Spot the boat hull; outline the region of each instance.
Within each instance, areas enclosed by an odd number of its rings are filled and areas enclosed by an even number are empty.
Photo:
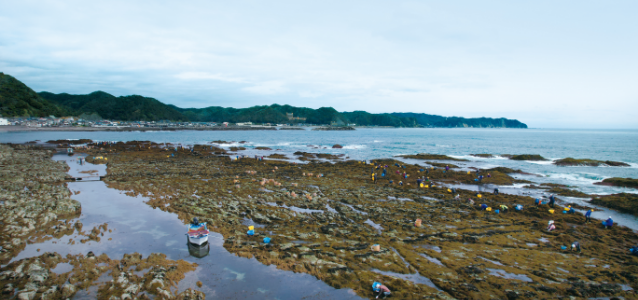
[[[191,244],[198,245],[202,245],[208,241],[208,235],[204,235],[204,236],[195,237],[191,236],[188,236],[188,239]]]

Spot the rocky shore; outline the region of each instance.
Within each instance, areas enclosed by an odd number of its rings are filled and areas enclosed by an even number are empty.
[[[0,236],[0,263],[5,264],[16,254],[21,251],[29,240],[59,237],[73,232],[77,227],[81,227],[81,223],[70,224],[67,220],[80,216],[81,210],[79,202],[71,199],[71,194],[65,185],[66,172],[68,168],[66,164],[50,160],[54,150],[35,149],[29,146],[16,146],[15,149],[6,145],[0,145],[0,226],[2,234]]]
[[[604,230],[599,222],[585,223],[582,214],[551,213],[548,206],[535,206],[531,197],[454,190],[441,187],[446,183],[478,184],[475,172],[425,168],[390,159],[376,160],[372,164],[329,157],[321,158],[317,153],[294,153],[309,163],[299,164],[284,161],[229,157],[224,149],[208,145],[197,145],[192,149],[168,149],[150,142],[129,142],[113,144],[89,144],[87,162],[106,163],[103,159],[93,160],[93,156],[108,157],[107,174],[103,179],[108,186],[133,196],[144,195],[153,208],[176,214],[185,223],[195,217],[211,225],[210,229],[223,235],[225,248],[238,256],[252,258],[280,269],[310,274],[336,288],[350,288],[363,298],[375,298],[370,287],[373,281],[381,281],[391,289],[395,299],[519,299],[613,297],[635,298],[634,289],[638,288],[638,257],[629,255],[627,249],[638,242],[638,234],[622,225]],[[38,257],[16,261],[0,270],[0,282],[9,295],[17,289],[24,299],[33,299],[51,291],[54,299],[70,295],[69,291],[80,289],[108,273],[112,280],[97,291],[102,299],[124,299],[128,296],[146,297],[145,292],[161,299],[200,299],[205,296],[194,290],[175,295],[170,288],[195,266],[184,262],[167,260],[159,253],[142,260],[135,254],[125,255],[121,260],[87,255],[63,258],[53,253],[46,253]],[[479,175],[491,174],[481,183],[511,184],[520,182],[508,175],[508,170],[481,171]],[[75,270],[57,275],[49,271],[59,263],[69,263]],[[581,253],[560,249],[576,241],[583,247]],[[63,181],[64,166],[51,161],[52,167],[59,168],[57,180]],[[555,220],[557,230],[550,232],[545,230],[548,220]],[[428,179],[422,187],[416,184],[416,178],[424,176]],[[133,275],[131,271],[151,268],[142,276]],[[249,225],[256,226],[254,236],[245,235]],[[492,207],[491,211],[480,210],[481,203]],[[508,211],[495,212],[501,205],[509,206]],[[524,205],[522,212],[513,211],[516,204]],[[372,171],[382,180],[371,182]],[[383,168],[388,169],[385,177],[379,176]],[[262,241],[265,236],[272,240],[267,244]],[[28,150],[23,153],[29,157],[34,150]],[[13,188],[17,194],[21,182]],[[20,152],[6,148],[7,153]],[[408,180],[400,176],[408,173]]]
[[[484,194],[480,197],[473,192],[458,190],[460,201],[446,188],[439,188],[441,182],[475,182],[467,172],[428,170],[428,188],[418,187],[413,180],[402,180],[395,171],[405,172],[414,177],[425,175],[420,167],[389,160],[374,161],[388,166],[388,177],[374,185],[368,175],[374,166],[355,161],[330,163],[314,162],[302,165],[279,161],[231,160],[209,146],[196,146],[194,151],[169,151],[176,155],[168,159],[166,151],[150,143],[122,143],[103,149],[95,149],[96,153],[118,153],[111,156],[106,181],[109,186],[136,195],[152,195],[148,205],[180,215],[185,222],[195,216],[215,225],[214,230],[224,235],[226,249],[243,257],[253,257],[265,264],[274,264],[280,269],[309,273],[337,288],[351,288],[363,297],[373,297],[369,285],[375,280],[384,282],[397,298],[528,298],[630,296],[634,294],[622,288],[635,285],[638,260],[627,254],[627,249],[638,241],[636,233],[622,226],[604,230],[597,222],[586,224],[581,214],[551,214],[548,207],[535,207],[530,197]],[[482,202],[496,209],[502,204],[510,208],[509,212],[500,214],[478,210]],[[570,244],[578,240],[584,250],[580,253],[561,250],[561,246]],[[558,223],[558,230],[549,233],[544,230],[549,219]],[[247,223],[259,225],[254,236],[246,236]],[[515,204],[523,204],[525,209],[518,213],[511,211]],[[371,245],[380,244],[380,251],[371,251]],[[266,235],[272,239],[268,245],[261,241]],[[492,180],[506,180],[506,173]],[[417,219],[422,219],[422,226],[414,226]]]

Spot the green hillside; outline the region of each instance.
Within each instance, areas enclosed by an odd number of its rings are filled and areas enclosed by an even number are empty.
[[[167,105],[155,99],[136,95],[116,97],[110,94],[101,91],[97,91],[86,95],[72,95],[64,93],[56,94],[45,92],[38,93],[40,96],[56,104],[69,110],[72,114],[76,115],[96,113],[103,118],[113,120],[138,120],[149,121],[164,120],[187,121],[187,118],[173,106]]]
[[[4,117],[43,117],[53,115],[57,117],[63,116],[67,114],[66,110],[44,99],[23,83],[11,76],[0,72],[0,115]]]
[[[202,122],[217,122],[290,123],[329,124],[335,122],[339,124],[355,124],[363,126],[422,127],[474,127],[527,128],[527,126],[517,120],[506,119],[447,117],[417,113],[392,113],[374,114],[363,111],[339,112],[330,106],[317,109],[274,104],[240,109],[214,106],[203,108],[181,108],[163,103],[153,98],[136,95],[117,97],[102,91],[97,91],[86,95],[56,94],[48,92],[37,93],[13,77],[0,72],[0,113],[6,117],[46,116],[53,115],[60,117],[64,115],[85,116],[124,121],[158,121],[162,120]],[[297,120],[290,121],[286,115],[291,112],[295,117],[305,118],[305,122]]]

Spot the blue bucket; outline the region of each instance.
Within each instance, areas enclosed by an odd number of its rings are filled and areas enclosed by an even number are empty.
[[[252,236],[254,235],[254,230],[249,230],[247,233],[247,235]]]
[[[265,237],[263,240],[263,242],[267,244],[270,243],[271,239],[269,237]]]
[[[561,250],[566,250],[567,248],[567,247],[563,245],[562,247],[561,245]]]

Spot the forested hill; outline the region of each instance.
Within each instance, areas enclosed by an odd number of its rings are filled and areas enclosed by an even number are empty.
[[[497,118],[474,118],[452,117],[446,117],[421,113],[392,113],[393,116],[404,118],[414,119],[420,125],[426,127],[445,127],[449,128],[454,127],[467,127],[490,128],[494,127],[497,128],[527,128],[527,125],[515,119]]]
[[[181,108],[163,103],[153,98],[136,95],[117,97],[102,91],[97,91],[86,95],[56,94],[48,92],[36,93],[21,82],[11,76],[0,73],[0,114],[5,117],[44,116],[89,116],[111,120],[130,121],[158,121],[163,120],[201,122],[232,122],[274,123],[345,124],[354,124],[362,126],[421,127],[489,127],[528,128],[518,120],[483,118],[446,117],[416,113],[394,113],[372,114],[364,111],[340,112],[331,107],[324,107],[316,109],[276,104],[237,109],[233,108],[213,106],[205,108]],[[288,119],[287,113],[291,113],[296,117],[305,118],[305,121]]]
[[[0,72],[0,116],[8,117],[21,116],[26,116],[43,117],[51,115],[55,115],[60,116],[68,113],[66,110],[40,97],[37,93],[15,78],[7,74]]]

